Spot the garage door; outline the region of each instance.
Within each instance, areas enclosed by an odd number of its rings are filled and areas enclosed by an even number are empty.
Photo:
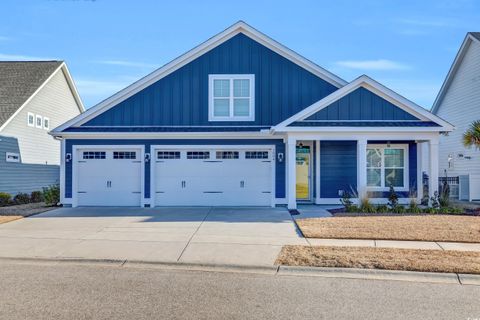
[[[253,148],[248,150],[202,149],[181,150],[157,149],[154,155],[155,163],[154,176],[155,206],[187,206],[191,205],[206,206],[270,206],[272,202],[272,154],[271,150]]]
[[[140,206],[141,198],[141,150],[133,149],[97,149],[91,150],[86,149],[78,151],[77,161],[77,205],[82,206]]]

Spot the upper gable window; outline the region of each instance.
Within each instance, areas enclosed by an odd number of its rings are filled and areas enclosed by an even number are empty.
[[[235,75],[209,75],[209,121],[254,121],[254,116],[255,112],[254,105],[254,74],[241,75],[237,74]]]

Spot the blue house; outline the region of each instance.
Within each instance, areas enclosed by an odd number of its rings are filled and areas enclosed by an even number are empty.
[[[61,140],[61,202],[68,206],[265,206],[286,205],[293,210],[298,203],[337,204],[346,191],[359,199],[367,196],[375,202],[385,202],[389,187],[393,185],[406,203],[410,197],[422,198],[421,178],[424,171],[431,177],[430,194],[437,190],[438,162],[437,158],[439,134],[453,130],[453,126],[365,75],[349,83],[273,40],[241,21],[52,131],[52,135]],[[423,169],[420,144],[429,144],[429,167]]]

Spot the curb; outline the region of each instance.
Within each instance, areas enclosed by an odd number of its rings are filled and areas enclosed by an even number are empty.
[[[46,265],[69,264],[74,264],[128,268],[142,268],[172,270],[183,270],[207,272],[241,273],[258,274],[265,274],[275,276],[295,276],[373,280],[386,280],[429,283],[436,283],[480,286],[480,275],[472,274],[443,273],[371,269],[348,268],[309,267],[303,266],[265,266],[222,264],[197,263],[162,261],[127,260],[113,259],[93,259],[71,258],[33,258],[11,257],[0,257],[0,262],[27,263],[37,263]]]
[[[411,271],[393,270],[368,269],[352,268],[338,268],[316,267],[286,266],[280,266],[278,272],[278,276],[310,276],[336,278],[360,279],[371,280],[391,280],[400,281],[421,282],[434,283],[457,284],[466,284],[466,283],[459,281],[459,276],[455,273],[444,273],[422,272]],[[467,275],[470,277],[468,282],[472,284],[476,280],[480,286],[480,276],[474,275]]]

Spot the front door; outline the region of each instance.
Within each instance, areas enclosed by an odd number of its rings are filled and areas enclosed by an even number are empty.
[[[297,146],[296,149],[296,198],[299,200],[310,200],[310,167],[311,159],[310,146]]]

